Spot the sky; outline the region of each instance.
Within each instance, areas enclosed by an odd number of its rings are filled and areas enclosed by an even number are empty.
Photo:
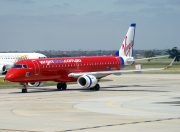
[[[169,49],[176,47],[180,48],[180,0],[0,0],[0,51],[26,51],[49,50],[71,51],[72,50],[119,50],[123,40],[131,23],[136,23],[136,34],[134,44],[134,49],[138,50]]]

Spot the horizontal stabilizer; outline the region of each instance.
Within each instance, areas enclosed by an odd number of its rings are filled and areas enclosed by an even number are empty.
[[[169,55],[165,55],[163,56],[151,57],[147,58],[137,59],[134,60],[136,61],[147,60],[156,59],[160,58],[169,57]]]

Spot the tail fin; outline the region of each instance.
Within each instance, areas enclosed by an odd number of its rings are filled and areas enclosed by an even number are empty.
[[[127,57],[132,57],[133,51],[134,42],[135,34],[136,23],[132,23],[130,26],[126,35],[120,49],[119,50],[118,52],[117,50],[116,56]]]

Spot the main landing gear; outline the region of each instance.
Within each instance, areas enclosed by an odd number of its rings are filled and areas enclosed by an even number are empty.
[[[58,91],[59,90],[63,89],[61,90],[66,90],[67,86],[67,84],[65,83],[58,83],[57,86]]]
[[[23,83],[23,87],[25,88],[22,88],[22,93],[27,93],[27,87],[26,83]]]
[[[65,83],[58,83],[57,85],[57,89],[60,90],[66,90],[67,86],[67,84]],[[90,88],[90,90],[99,91],[100,87],[100,86],[101,85],[97,84],[92,88]]]
[[[100,87],[100,86],[101,85],[97,84],[92,88],[90,88],[90,90],[99,91]]]

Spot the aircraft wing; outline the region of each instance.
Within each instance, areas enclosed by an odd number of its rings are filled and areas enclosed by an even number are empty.
[[[106,76],[112,74],[118,74],[125,73],[136,72],[151,71],[162,70],[167,69],[171,67],[175,59],[175,57],[170,64],[171,65],[166,66],[168,67],[162,68],[151,68],[141,69],[127,70],[120,70],[108,71],[104,71],[90,72],[86,72],[74,73],[70,73],[68,76],[70,77],[77,78],[83,75],[93,75],[98,79]]]

